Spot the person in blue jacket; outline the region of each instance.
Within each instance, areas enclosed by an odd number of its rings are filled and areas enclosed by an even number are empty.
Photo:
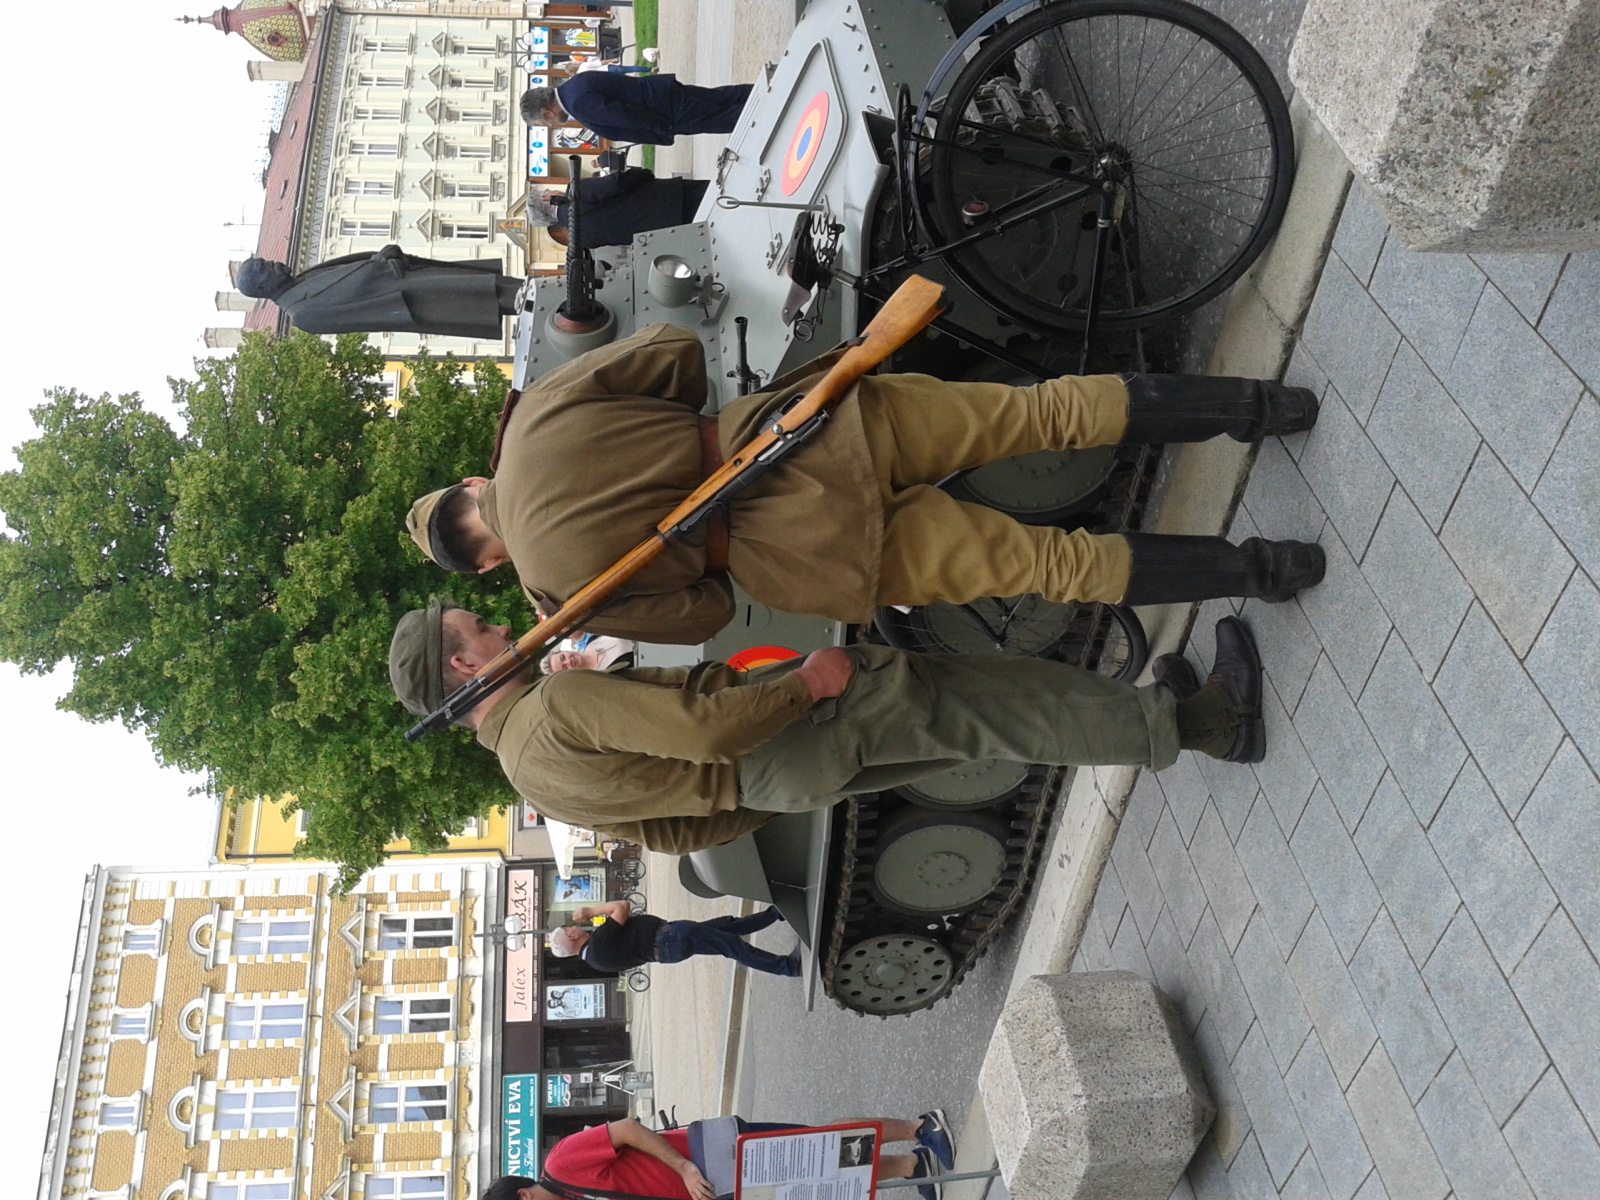
[[[679,83],[672,74],[639,76],[584,71],[555,87],[541,86],[526,90],[520,101],[520,113],[529,124],[559,124],[575,120],[609,141],[671,145],[678,135],[732,132],[751,90],[750,84],[705,88]]]

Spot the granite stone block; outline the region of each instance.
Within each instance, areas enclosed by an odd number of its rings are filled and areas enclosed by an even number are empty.
[[[1205,1000],[1206,1022],[1226,1058],[1232,1058],[1255,1019],[1255,1014],[1234,962],[1231,949],[1223,940],[1213,916],[1207,911],[1188,947],[1188,959],[1195,985]]]
[[[1416,1106],[1417,1113],[1459,1200],[1534,1200],[1531,1191],[1459,1055],[1446,1063]]]
[[[1408,648],[1398,636],[1391,637],[1360,698],[1358,707],[1383,751],[1393,775],[1422,823],[1430,822],[1467,757],[1467,750],[1438,699],[1422,678]]]
[[[1252,1134],[1274,1183],[1280,1187],[1289,1177],[1308,1143],[1285,1086],[1282,1068],[1275,1060],[1259,1024],[1251,1030],[1233,1061],[1234,1074],[1249,1110],[1252,1124]],[[1230,1177],[1241,1165],[1237,1157]],[[1248,1140],[1239,1157],[1243,1158],[1248,1150]],[[1245,1192],[1246,1195],[1263,1195],[1259,1192]]]
[[[1589,1],[1512,5],[1456,0],[1418,0],[1375,7],[1352,0],[1310,0],[1290,58],[1290,77],[1406,244],[1417,250],[1500,252],[1581,250],[1600,243],[1600,94],[1594,86],[1592,46],[1600,35],[1600,6]]]
[[[1600,967],[1566,915],[1557,910],[1511,976],[1510,983],[1574,1100],[1592,1127],[1600,1123],[1600,1058],[1594,1051],[1600,1040]]]
[[[1359,179],[1351,183],[1332,244],[1333,251],[1363,285],[1368,283],[1377,264],[1389,230],[1388,221],[1379,210]]]
[[[1467,327],[1487,279],[1465,255],[1420,254],[1406,249],[1399,239],[1388,239],[1369,286],[1370,293],[1424,361],[1437,372],[1448,367]]]
[[[1423,969],[1422,976],[1496,1122],[1504,1123],[1544,1072],[1549,1059],[1465,909],[1453,921]]]
[[[1389,912],[1415,961],[1425,961],[1460,905],[1460,898],[1418,821],[1413,809],[1392,778],[1387,778],[1379,787],[1355,835],[1356,846]]]
[[[1485,452],[1478,455],[1439,538],[1485,608],[1519,657],[1527,653],[1570,575],[1575,562],[1545,520],[1493,454]]]
[[[1266,803],[1258,802],[1252,811],[1236,843],[1236,852],[1256,895],[1260,910],[1277,944],[1293,946],[1300,936],[1315,905],[1311,892],[1270,808]]]
[[[1600,509],[1600,473],[1594,466],[1600,459],[1600,401],[1592,391],[1582,397],[1532,495],[1540,511],[1592,578],[1600,578]]]
[[[1151,845],[1150,862],[1166,900],[1166,905],[1182,943],[1187,945],[1206,906],[1207,900],[1176,826],[1168,814],[1159,823]]]
[[[1316,1037],[1342,1087],[1347,1085],[1361,1065],[1378,1036],[1344,962],[1319,916],[1312,917],[1287,963],[1313,1024]]]
[[[1257,1025],[1265,1036],[1281,1069],[1287,1069],[1311,1028],[1311,1022],[1285,961],[1285,953],[1272,937],[1265,923],[1258,919],[1251,923],[1234,954],[1234,961],[1257,1017]]]
[[[1367,433],[1432,529],[1440,528],[1482,441],[1477,430],[1440,381],[1408,345],[1401,344],[1367,424]]]
[[[1539,331],[1569,366],[1595,390],[1600,389],[1600,331],[1595,320],[1595,313],[1600,310],[1600,253],[1590,252],[1574,255],[1567,261],[1538,325]]]
[[[1524,1104],[1504,1126],[1505,1137],[1537,1197],[1585,1197],[1594,1193],[1594,1181],[1600,1178],[1600,1147],[1567,1093],[1556,1071],[1550,1071],[1541,1079]]]
[[[1434,691],[1446,707],[1477,762],[1510,813],[1517,813],[1563,739],[1562,727],[1506,643],[1480,607],[1472,607],[1434,683]]]
[[[1505,811],[1478,769],[1470,763],[1462,772],[1428,832],[1428,838],[1503,971],[1513,970],[1558,901]]]
[[[1190,859],[1203,887],[1220,930],[1229,945],[1236,945],[1256,907],[1256,897],[1235,852],[1227,831],[1215,809],[1208,805],[1190,845]]]
[[[1035,976],[1013,993],[998,1021],[978,1080],[1005,1183],[1014,1200],[1105,1197],[1167,1200],[1215,1114],[1193,1047],[1173,1006],[1151,983],[1127,972]]]
[[[1503,295],[1507,297],[1530,324],[1537,325],[1568,257],[1564,253],[1526,254],[1473,254],[1473,260]]]
[[[1491,288],[1484,294],[1450,369],[1441,376],[1448,390],[1524,489],[1533,489],[1582,392],[1581,382],[1500,293]]]
[[[1345,1200],[1355,1194],[1372,1169],[1373,1163],[1344,1097],[1341,1083],[1334,1075],[1317,1036],[1313,1034],[1305,1043],[1284,1079],[1302,1128],[1306,1134],[1323,1183],[1334,1200]]]
[[[1570,917],[1592,949],[1600,949],[1600,887],[1596,886],[1597,865],[1600,861],[1600,782],[1569,741],[1563,744],[1526,805],[1516,819],[1517,828]]]
[[[1263,714],[1266,731],[1268,751],[1264,761],[1253,765],[1254,775],[1276,815],[1280,827],[1292,831],[1317,780],[1317,770],[1268,676],[1263,691]]]
[[[1346,1092],[1346,1098],[1379,1174],[1391,1195],[1412,1200],[1442,1200],[1450,1187],[1382,1043],[1370,1054]]]
[[[1426,678],[1432,679],[1472,598],[1472,591],[1413,504],[1401,489],[1391,493],[1390,501],[1362,561],[1362,570],[1370,586],[1406,642]]]
[[[1296,713],[1295,726],[1319,772],[1323,787],[1338,807],[1347,828],[1355,828],[1385,768],[1383,757],[1355,704],[1326,659],[1315,670]]]
[[[1296,600],[1349,693],[1359,694],[1386,641],[1392,626],[1386,613],[1338,533],[1329,525],[1319,540],[1327,559],[1326,577],[1318,587],[1301,594]]]
[[[1306,319],[1303,338],[1318,362],[1353,412],[1364,420],[1372,408],[1402,336],[1346,265],[1335,256],[1328,259]]]
[[[1420,1097],[1455,1047],[1454,1039],[1388,915],[1380,914],[1350,964],[1351,975],[1408,1094],[1413,1100]]]
[[[1529,673],[1574,740],[1591,763],[1600,763],[1600,704],[1596,704],[1596,684],[1600,679],[1600,639],[1594,636],[1600,625],[1600,591],[1582,574],[1576,572],[1525,662]]]
[[[1381,903],[1353,842],[1321,786],[1313,794],[1300,823],[1289,843],[1336,944],[1346,961],[1356,951]]]

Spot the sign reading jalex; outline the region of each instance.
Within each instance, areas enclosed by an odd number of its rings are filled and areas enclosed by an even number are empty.
[[[501,1130],[502,1160],[501,1174],[537,1177],[539,1140],[538,1131],[539,1087],[537,1074],[513,1074],[502,1077]]]
[[[519,949],[505,951],[505,1022],[510,1023],[537,1020],[537,987],[538,935],[525,936]],[[530,870],[515,870],[507,873],[506,916],[519,916],[525,929],[537,928],[537,874]]]

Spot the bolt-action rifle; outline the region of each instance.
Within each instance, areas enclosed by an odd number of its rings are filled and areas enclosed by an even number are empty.
[[[732,500],[825,426],[830,408],[856,381],[918,333],[938,314],[943,288],[926,279],[913,275],[894,292],[859,337],[852,340],[840,358],[808,392],[794,394],[776,408],[763,428],[669,514],[649,537],[490,662],[479,673],[447,696],[439,707],[406,732],[406,739],[415,742],[431,729],[447,727],[517,675],[543,646],[580,627],[629,579],[656,558],[668,544],[701,528],[714,514],[725,511]]]

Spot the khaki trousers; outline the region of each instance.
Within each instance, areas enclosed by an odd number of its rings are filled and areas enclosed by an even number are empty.
[[[876,646],[850,647],[859,667],[843,695],[819,704],[754,751],[738,758],[740,807],[766,811],[800,811],[830,806],[846,796],[897,786],[971,761],[993,758],[1016,762],[1067,765],[1131,764],[1161,769],[1174,763],[1179,747],[1175,695],[1162,684],[1139,688],[1068,665],[1034,658],[984,654],[918,655]],[[752,680],[765,681],[796,663],[753,671]]]
[[[1023,388],[991,383],[954,383],[920,374],[867,376],[860,385],[860,409],[868,450],[878,473],[885,518],[878,604],[919,605],[938,600],[961,603],[982,597],[1037,593],[1050,600],[1119,601],[1127,588],[1130,558],[1126,539],[1024,524],[985,506],[958,501],[933,485],[953,473],[1019,454],[1116,444],[1126,427],[1127,389],[1116,376],[1066,376]]]

